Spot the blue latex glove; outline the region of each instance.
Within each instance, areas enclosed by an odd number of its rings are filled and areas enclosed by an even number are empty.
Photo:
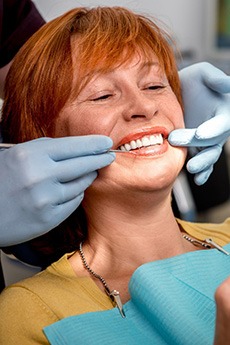
[[[34,238],[47,232],[56,226],[65,219],[78,207],[82,200],[84,195],[84,191],[94,180],[97,176],[96,170],[111,164],[115,158],[115,153],[105,153],[112,145],[112,141],[109,137],[96,135],[60,138],[55,139],[43,138],[17,145],[11,148],[0,151],[0,246],[5,246],[19,243]]]
[[[179,72],[182,88],[182,94],[184,105],[185,123],[186,129],[181,129],[170,132],[169,141],[172,145],[193,147],[192,154],[196,155],[188,161],[187,166],[188,171],[195,174],[195,179],[196,184],[201,185],[207,181],[213,169],[213,165],[218,159],[221,153],[223,145],[227,140],[230,135],[230,93],[230,77],[209,63],[202,62],[191,66],[184,69]]]

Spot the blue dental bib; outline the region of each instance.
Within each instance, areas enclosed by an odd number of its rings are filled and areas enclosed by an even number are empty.
[[[123,306],[126,318],[122,318],[117,308],[105,311],[94,312],[68,317],[44,328],[44,332],[51,345],[74,345],[78,344],[89,345],[99,345],[103,344],[116,345],[200,345],[209,345],[213,344],[215,325],[215,307],[214,294],[216,289],[230,274],[230,257],[214,249],[191,252],[171,258],[148,263],[141,266],[135,271],[130,281],[129,288],[131,299]],[[230,243],[223,248],[230,252]]]

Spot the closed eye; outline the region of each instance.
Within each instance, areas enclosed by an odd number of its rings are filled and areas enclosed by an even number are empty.
[[[106,95],[102,95],[102,96],[91,99],[93,101],[98,101],[107,99],[113,95],[111,94],[104,94]]]
[[[158,90],[163,89],[167,87],[167,85],[154,85],[150,86],[146,89],[153,90]]]

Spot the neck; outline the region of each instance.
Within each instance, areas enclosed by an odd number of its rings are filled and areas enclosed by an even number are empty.
[[[105,197],[94,203],[92,199],[88,202],[86,211],[90,220],[88,232],[88,238],[85,245],[90,247],[90,251],[94,253],[95,261],[98,252],[98,257],[103,258],[107,257],[106,261],[108,264],[110,256],[112,262],[120,268],[121,262],[125,263],[134,269],[143,263],[176,255],[183,252],[183,245],[184,241],[182,240],[178,225],[174,217],[171,207],[171,197],[169,192],[166,196],[153,197],[144,193],[142,198],[140,194],[134,198],[123,197],[118,199]]]
[[[129,299],[128,284],[133,272],[141,265],[145,263],[178,255],[183,253],[188,250],[188,246],[193,247],[192,244],[183,239],[171,208],[171,197],[169,192],[165,197],[151,198],[151,195],[143,197],[129,198],[124,196],[118,199],[106,197],[98,199],[95,203],[92,197],[88,199],[86,210],[89,224],[88,233],[88,237],[83,246],[85,258],[88,264],[92,270],[103,277],[106,281],[111,290],[115,289],[119,290],[123,304]],[[78,251],[69,260],[77,275],[92,277],[83,265]],[[98,287],[103,290],[104,288],[99,280],[93,278]]]

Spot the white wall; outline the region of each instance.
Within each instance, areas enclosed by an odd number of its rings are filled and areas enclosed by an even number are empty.
[[[165,23],[174,33],[177,40],[179,49],[182,51],[191,51],[194,55],[194,60],[199,61],[203,59],[204,55],[204,38],[205,12],[205,1],[201,0],[122,0],[89,0],[85,1],[69,0],[62,1],[58,0],[34,0],[38,8],[47,21],[74,7],[83,6],[96,6],[100,5],[115,6],[123,6],[128,7],[139,12],[142,12],[153,15]]]

